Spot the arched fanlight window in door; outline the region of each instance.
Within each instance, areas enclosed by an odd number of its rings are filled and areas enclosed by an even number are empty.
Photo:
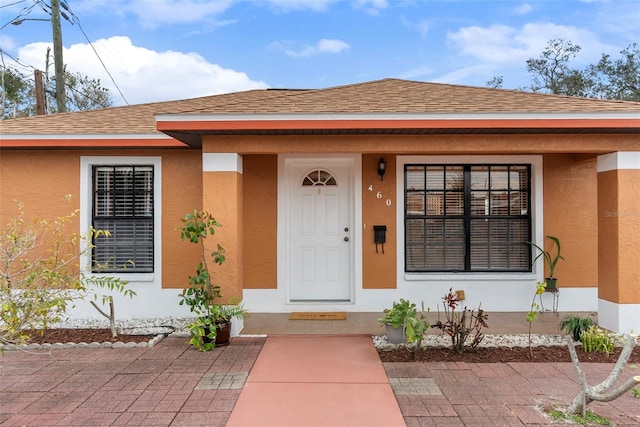
[[[305,177],[302,182],[302,186],[336,186],[337,184],[335,179],[333,175],[329,172],[321,169],[317,169],[308,173]]]

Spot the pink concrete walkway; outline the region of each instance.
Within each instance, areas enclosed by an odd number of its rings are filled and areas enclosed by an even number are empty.
[[[369,336],[289,336],[269,336],[252,369],[228,421],[227,427],[276,426],[280,427],[293,426],[299,427],[318,426],[405,426],[404,420],[383,366]]]

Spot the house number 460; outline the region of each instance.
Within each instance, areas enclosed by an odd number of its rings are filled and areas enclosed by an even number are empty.
[[[377,199],[382,199],[383,197],[383,195],[381,191],[377,191],[376,196]],[[392,204],[392,203],[391,199],[386,199],[385,202],[386,206],[391,206]],[[368,186],[368,190],[372,192],[373,190],[373,185]]]

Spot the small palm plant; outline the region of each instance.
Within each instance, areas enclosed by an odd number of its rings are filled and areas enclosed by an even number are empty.
[[[548,275],[546,279],[548,290],[556,288],[556,277],[554,276],[555,270],[559,261],[565,259],[561,254],[561,247],[559,239],[557,237],[548,235],[546,237],[554,242],[555,251],[555,255],[550,251],[545,251],[543,248],[532,242],[527,242],[532,246],[536,248],[540,253],[534,258],[533,263],[535,263],[541,256],[544,260],[548,269]]]
[[[587,331],[591,327],[597,326],[595,322],[592,317],[583,317],[576,315],[568,315],[563,318],[559,324],[559,329],[569,335],[571,335],[574,341],[579,341],[583,332]]]

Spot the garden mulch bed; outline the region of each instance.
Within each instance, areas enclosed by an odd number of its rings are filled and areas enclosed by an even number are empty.
[[[431,348],[416,350],[415,354],[404,346],[393,350],[379,350],[378,354],[383,362],[410,362],[414,361],[429,362],[444,362],[493,363],[518,362],[571,362],[571,357],[567,346],[536,346],[531,350],[527,347],[516,347],[510,348],[506,347],[482,348],[470,349],[460,354],[450,348]],[[581,346],[577,345],[576,352],[580,361],[584,363],[616,363],[622,348],[617,346],[611,354],[601,353],[583,353]],[[640,347],[635,346],[628,363],[640,363]]]
[[[517,362],[572,362],[567,346],[534,346],[532,351],[527,347],[502,347],[469,349],[460,354],[449,348],[430,348],[413,351],[403,346],[390,350],[377,350],[382,362],[409,362],[413,361],[430,362],[443,362],[494,363]],[[135,335],[119,334],[117,338],[112,338],[110,329],[95,329],[47,329],[28,332],[31,338],[30,343],[83,343],[100,342],[147,342],[156,335]],[[616,363],[622,347],[618,347],[611,353],[583,353],[580,345],[576,345],[576,351],[581,362],[606,363]],[[640,347],[636,345],[629,359],[629,363],[640,363]]]

